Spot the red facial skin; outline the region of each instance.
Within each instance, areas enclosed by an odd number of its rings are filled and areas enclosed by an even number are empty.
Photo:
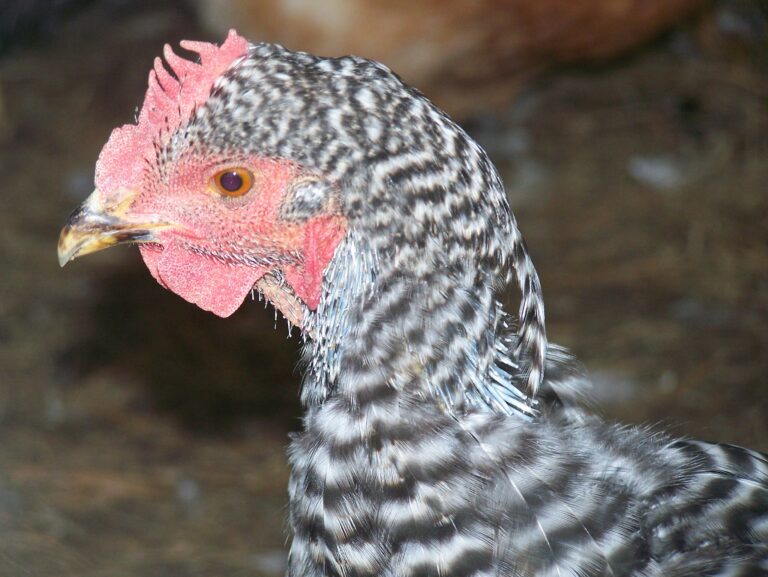
[[[171,167],[169,182],[157,183],[148,176],[128,213],[132,220],[160,220],[175,225],[156,234],[156,244],[141,245],[141,253],[151,273],[160,284],[187,300],[222,317],[230,316],[240,305],[257,282],[268,273],[280,270],[294,294],[311,310],[316,308],[321,298],[323,273],[346,230],[345,219],[337,213],[323,213],[305,220],[285,220],[280,217],[280,210],[291,184],[297,179],[307,177],[292,163],[253,157],[220,160],[207,158],[203,161],[188,158]],[[244,167],[254,175],[252,188],[240,197],[229,197],[220,193],[212,183],[213,176],[222,169]]]
[[[248,42],[232,29],[221,46],[197,42],[182,42],[182,47],[199,54],[199,62],[180,58],[165,46],[165,64],[158,58],[149,76],[149,86],[137,122],[116,129],[102,151],[96,167],[96,185],[102,205],[122,207],[123,199],[136,197],[126,212],[119,215],[129,223],[164,223],[172,226],[154,232],[154,243],[141,245],[142,255],[153,276],[167,288],[204,309],[224,317],[233,313],[256,284],[295,324],[302,320],[301,300],[309,309],[316,309],[321,297],[322,275],[346,229],[346,221],[334,208],[305,220],[281,219],[279,211],[294,180],[307,177],[293,163],[256,157],[218,158],[204,151],[193,157],[189,150],[162,166],[152,166],[147,159],[155,159],[155,145],[167,146],[171,136],[207,98],[220,76],[248,51]],[[245,168],[254,174],[253,188],[240,197],[228,197],[211,188],[212,177],[222,169]],[[290,290],[269,274],[281,270]]]

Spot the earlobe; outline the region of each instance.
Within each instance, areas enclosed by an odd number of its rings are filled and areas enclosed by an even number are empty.
[[[333,183],[311,176],[309,177],[300,177],[289,185],[281,212],[281,218],[285,220],[306,220],[321,214],[327,214],[333,210],[335,197],[339,192]]]
[[[295,267],[287,267],[284,273],[294,291],[310,310],[317,309],[322,293],[323,273],[333,257],[336,248],[346,232],[346,219],[339,215],[325,215],[310,219],[305,226],[302,250],[303,262]]]

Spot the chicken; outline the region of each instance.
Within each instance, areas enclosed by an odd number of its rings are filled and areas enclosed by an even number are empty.
[[[182,46],[200,54],[200,63],[187,62],[165,47],[165,64],[157,58],[138,122],[114,130],[96,165],[96,190],[72,215],[59,237],[59,263],[115,244],[136,242],[152,275],[166,288],[218,316],[231,315],[255,287],[303,331],[306,368],[301,397],[305,412],[302,431],[291,440],[289,576],[462,576],[466,575],[679,577],[768,575],[768,457],[747,449],[674,438],[645,428],[612,425],[586,412],[566,394],[575,382],[567,353],[546,340],[543,300],[538,277],[508,204],[500,178],[483,150],[442,112],[381,64],[356,57],[325,59],[267,44],[250,44],[232,31],[221,46],[186,41]],[[500,294],[514,280],[522,291],[518,328],[499,303]]]
[[[248,35],[326,55],[365,54],[392,66],[408,82],[416,84],[425,94],[454,115],[468,115],[482,107],[503,105],[534,76],[563,64],[606,61],[639,46],[680,22],[707,3],[703,0],[432,0],[413,2],[386,0],[368,0],[321,2],[305,0],[194,0],[202,21],[214,30],[225,32],[233,21]]]

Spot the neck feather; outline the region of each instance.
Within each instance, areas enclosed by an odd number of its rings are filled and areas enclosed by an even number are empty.
[[[397,256],[390,254],[385,258],[353,230],[340,245],[326,273],[323,297],[316,311],[308,317],[305,333],[314,335],[304,344],[308,365],[302,392],[302,402],[308,407],[319,405],[331,397],[342,396],[355,407],[389,401],[404,394],[441,405],[448,411],[461,412],[471,408],[518,415],[528,419],[537,414],[536,401],[525,393],[527,376],[517,358],[518,339],[509,317],[498,302],[490,274],[471,267],[449,270],[438,268],[396,268]]]

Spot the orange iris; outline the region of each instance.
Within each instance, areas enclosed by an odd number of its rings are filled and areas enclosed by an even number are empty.
[[[213,177],[211,183],[213,189],[220,194],[229,197],[238,197],[243,195],[249,191],[253,185],[253,175],[249,170],[239,167],[234,168],[227,168],[216,173]]]

